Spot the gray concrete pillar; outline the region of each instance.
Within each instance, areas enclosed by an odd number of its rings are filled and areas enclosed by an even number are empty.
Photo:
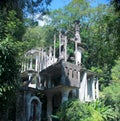
[[[47,115],[48,121],[52,121],[52,116],[51,118],[53,108],[52,105],[52,98],[53,96],[49,94],[47,96]]]
[[[35,70],[38,71],[38,56],[36,55],[35,67]]]
[[[73,89],[72,92],[72,98],[76,98],[77,96],[77,89]]]
[[[49,75],[48,80],[47,87],[50,88],[51,88],[51,77]]]
[[[32,76],[32,73],[28,73],[29,78],[29,82]]]
[[[60,102],[65,103],[63,102],[68,101],[68,98],[70,90],[66,89],[67,90],[62,90],[61,94],[62,92],[62,101]]]
[[[79,89],[79,97],[80,101],[83,101],[84,103],[85,99],[85,94],[86,90],[87,76],[87,72],[85,71],[82,79],[80,88]]]
[[[28,69],[32,69],[32,57],[31,55],[30,62],[30,68]]]
[[[82,54],[82,50],[78,47],[76,47],[75,55],[76,61],[76,65],[80,65],[81,63]],[[75,43],[77,44],[77,42]],[[76,45],[76,46],[77,46],[78,45]]]
[[[92,93],[93,101],[95,101],[95,80],[93,78],[92,85]]]
[[[88,80],[86,76],[85,88],[85,101],[88,101]]]
[[[96,98],[99,99],[99,82],[97,77],[96,80]]]

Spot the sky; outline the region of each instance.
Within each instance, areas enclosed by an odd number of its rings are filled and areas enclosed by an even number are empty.
[[[55,9],[61,8],[68,4],[71,0],[52,0],[51,4],[50,5],[50,9],[54,10]]]
[[[49,10],[53,10],[57,9],[62,8],[71,2],[73,0],[52,0],[52,1],[49,7]],[[92,1],[91,4],[92,6],[96,6],[100,4],[105,4],[109,3],[110,0],[90,0],[88,1]],[[39,25],[42,26],[45,24],[45,21],[38,21]]]
[[[71,0],[52,0],[51,4],[49,8],[53,10],[64,7],[64,6],[68,4]],[[96,6],[101,3],[104,4],[109,3],[110,0],[89,0],[91,1],[91,5],[94,6]]]

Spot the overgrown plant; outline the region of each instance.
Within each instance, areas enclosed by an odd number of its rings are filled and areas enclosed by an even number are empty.
[[[110,120],[114,119],[115,115],[111,107],[109,106],[105,106],[105,104],[103,102],[99,101],[88,103],[83,103],[78,100],[71,100],[69,101],[68,101],[62,104],[61,107],[58,112],[57,115],[59,117],[60,121],[109,121],[107,120],[112,121]]]

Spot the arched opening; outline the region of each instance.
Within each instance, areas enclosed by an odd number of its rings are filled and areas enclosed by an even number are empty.
[[[32,97],[31,98],[28,103],[28,121],[41,121],[41,106],[42,108],[41,103],[38,97],[34,96]]]

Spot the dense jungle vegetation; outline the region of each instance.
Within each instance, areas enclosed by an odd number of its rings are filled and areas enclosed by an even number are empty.
[[[53,44],[53,35],[58,34],[59,30],[63,30],[71,29],[74,20],[79,20],[81,25],[81,29],[80,33],[82,40],[85,45],[85,50],[86,50],[83,54],[82,64],[87,68],[91,70],[96,72],[99,76],[100,92],[100,100],[89,104],[82,104],[77,100],[71,100],[63,104],[58,112],[56,117],[64,121],[119,121],[120,119],[120,62],[120,0],[110,0],[108,4],[100,4],[97,6],[92,6],[88,0],[71,0],[71,2],[62,9],[52,10],[53,11],[48,10],[48,5],[50,5],[51,0],[4,0],[0,0],[0,120],[8,121],[9,120],[15,121],[15,115],[16,93],[19,88],[20,76],[20,58],[23,53],[29,49],[33,48],[49,46],[51,44]],[[35,17],[39,12],[39,19],[44,19],[41,17],[46,16],[49,18],[46,22],[47,24],[42,27],[37,25],[38,23]]]

